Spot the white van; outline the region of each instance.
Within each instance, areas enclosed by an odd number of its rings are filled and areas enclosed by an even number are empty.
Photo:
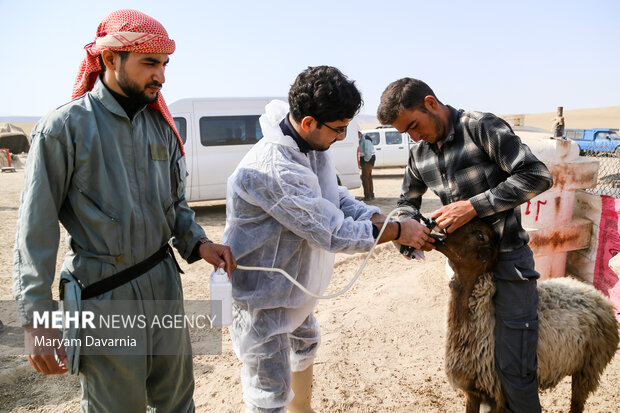
[[[416,144],[411,139],[407,133],[401,133],[396,129],[392,127],[378,127],[380,128],[369,130],[362,130],[361,133],[366,135],[371,138],[375,149],[376,160],[374,167],[402,167],[407,166],[410,146]]]
[[[185,147],[187,169],[189,174],[186,189],[186,197],[188,201],[197,201],[221,199],[226,198],[226,186],[227,180],[243,157],[256,142],[263,137],[258,118],[264,113],[265,105],[275,98],[287,102],[287,98],[249,97],[247,98],[203,98],[183,99],[170,104],[169,108]],[[357,162],[357,153],[358,143],[357,134],[358,126],[354,118],[347,130],[346,138],[332,145],[331,149],[340,184],[348,188],[358,188],[361,184]]]

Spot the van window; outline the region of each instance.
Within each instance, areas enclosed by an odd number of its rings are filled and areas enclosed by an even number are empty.
[[[377,146],[380,142],[380,136],[378,132],[369,132],[371,133],[366,133],[365,135],[371,138],[373,145]]]
[[[235,145],[250,145],[255,143],[263,137],[259,122],[259,115],[252,115],[248,116],[229,116],[201,117],[199,123],[201,145],[206,146]]]
[[[181,117],[176,117],[172,119],[174,119],[175,125],[180,136],[183,144],[185,144],[187,137],[187,122],[185,118]]]
[[[402,144],[402,136],[400,132],[388,131],[387,130],[385,134],[386,136],[386,144],[390,145],[397,144]]]

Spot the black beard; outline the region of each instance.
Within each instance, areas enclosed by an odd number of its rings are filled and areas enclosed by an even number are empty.
[[[134,83],[122,83],[119,81],[118,85],[128,98],[133,101],[137,104],[142,105],[146,105],[151,104],[156,102],[158,98],[159,92],[152,98],[147,97],[143,90],[142,90]],[[153,84],[149,84],[144,88],[155,85]]]
[[[156,102],[158,98],[159,92],[152,98],[149,98],[144,92],[145,89],[151,86],[156,86],[161,87],[162,85],[157,82],[151,82],[145,85],[143,90],[134,82],[129,79],[124,70],[125,69],[121,67],[119,74],[118,85],[128,98],[139,106],[151,104]]]

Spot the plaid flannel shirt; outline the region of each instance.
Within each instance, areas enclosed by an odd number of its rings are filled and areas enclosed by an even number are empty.
[[[440,149],[434,144],[422,141],[411,148],[398,206],[407,205],[419,210],[423,195],[428,188],[438,195],[443,205],[462,200],[470,200],[478,216],[494,227],[500,237],[500,252],[514,251],[529,242],[529,236],[521,226],[519,205],[550,188],[553,183],[552,176],[546,166],[532,154],[528,146],[524,144],[505,121],[489,113],[459,111],[449,106],[451,116],[451,130]]]

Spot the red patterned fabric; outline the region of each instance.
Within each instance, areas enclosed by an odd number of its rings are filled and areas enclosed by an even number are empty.
[[[172,54],[175,49],[175,42],[169,38],[165,29],[158,21],[143,13],[136,10],[122,9],[111,13],[99,24],[94,42],[88,44],[84,47],[87,55],[81,64],[72,92],[72,99],[79,97],[92,89],[102,69],[100,65],[98,57],[103,50],[123,51],[139,53],[166,54]],[[173,130],[178,139],[181,151],[184,155],[183,144],[172,117],[160,91],[157,101],[149,106],[159,111]]]
[[[605,195],[601,195],[602,207],[601,218],[599,228],[599,239],[594,271],[593,282],[594,286],[608,297],[614,306],[618,323],[620,323],[620,288],[619,275],[614,272],[609,266],[609,262],[611,258],[620,253],[620,199]]]

